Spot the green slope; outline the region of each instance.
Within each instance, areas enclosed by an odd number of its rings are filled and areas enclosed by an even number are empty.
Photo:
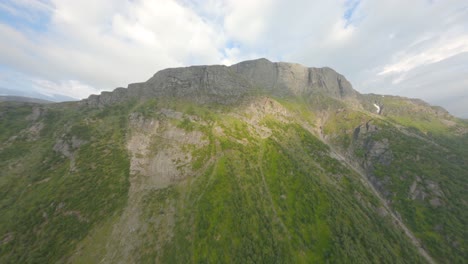
[[[85,237],[94,224],[118,212],[125,205],[128,186],[128,157],[124,146],[126,123],[126,117],[115,112],[111,115],[78,113],[73,109],[64,108],[50,108],[40,117],[33,121],[26,115],[14,116],[15,120],[7,120],[8,123],[15,121],[19,126],[26,120],[43,126],[36,140],[28,129],[16,130],[14,140],[2,142],[0,156],[0,211],[0,235],[2,239],[0,247],[0,263],[36,263],[53,262],[62,258],[77,242]],[[75,155],[75,169],[71,169],[70,160],[53,149],[58,139],[63,140]],[[82,141],[81,146],[74,148],[71,143],[73,136]],[[27,107],[31,112],[35,105],[24,105],[19,108],[21,114]],[[1,111],[10,106],[2,103]],[[11,131],[4,131],[1,136],[7,136]]]
[[[333,114],[324,127],[331,144],[339,149],[352,161],[360,165],[385,199],[399,215],[433,257],[442,263],[463,263],[467,257],[467,207],[468,145],[467,122],[451,117],[445,113],[441,114],[439,109],[396,98],[386,98],[387,112],[381,117],[358,111],[349,110]],[[366,132],[366,126],[371,128]]]
[[[466,136],[459,136],[450,130],[437,138],[432,134],[430,140],[439,144],[434,146],[420,143],[428,135],[422,131],[416,138],[396,127],[396,116],[378,117],[340,102],[335,105],[333,99],[323,105],[307,100],[258,97],[237,106],[198,105],[174,100],[151,100],[144,102],[129,102],[98,109],[83,108],[74,104],[50,106],[0,104],[1,121],[0,138],[0,263],[35,263],[39,262],[104,263],[128,262],[149,263],[217,263],[221,262],[250,263],[258,262],[269,263],[420,263],[425,261],[411,241],[395,223],[383,204],[370,190],[364,178],[351,168],[348,163],[361,164],[372,179],[390,178],[380,190],[433,258],[441,262],[462,263],[466,254],[466,193]],[[436,181],[443,192],[443,206],[432,208],[429,199],[408,199],[408,192],[417,176],[421,178],[421,186],[427,187],[429,181]],[[381,165],[377,156],[367,162],[366,145],[386,137],[392,150],[392,166]],[[355,128],[373,118],[378,131],[354,137]],[[407,158],[418,154],[421,162],[416,165]],[[343,162],[334,151],[339,151],[349,161]],[[39,115],[30,115],[39,107]]]

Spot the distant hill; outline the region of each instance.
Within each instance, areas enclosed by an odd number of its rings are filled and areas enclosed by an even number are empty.
[[[52,101],[42,99],[26,97],[18,96],[0,96],[0,102],[4,101],[21,102],[35,103],[42,104],[46,104],[55,103]]]
[[[61,95],[51,94],[53,95],[47,95],[37,92],[33,90],[15,89],[6,88],[4,87],[0,87],[0,96],[15,97],[22,97],[39,99],[41,100],[53,102],[75,101],[79,100],[78,99],[67,96]]]

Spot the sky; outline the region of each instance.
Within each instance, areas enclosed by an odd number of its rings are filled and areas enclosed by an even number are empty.
[[[205,64],[222,64],[229,65],[245,60],[264,57],[272,61],[296,62],[309,67],[331,67],[345,76],[359,92],[397,95],[420,98],[434,105],[441,105],[456,116],[468,118],[468,1],[464,0],[276,0],[59,0],[0,0],[0,94],[19,94],[54,100],[80,99],[132,83],[145,81],[158,71],[165,68]]]

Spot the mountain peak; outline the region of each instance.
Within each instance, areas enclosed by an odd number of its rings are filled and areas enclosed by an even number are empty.
[[[264,58],[244,61],[228,67],[223,65],[197,66],[164,69],[158,72],[146,82],[130,84],[127,89],[119,88],[111,92],[104,92],[100,95],[92,95],[82,102],[92,106],[101,106],[123,101],[130,98],[144,99],[155,97],[172,97],[193,100],[197,103],[212,103],[231,104],[250,94],[260,92],[267,95],[280,97],[299,96],[306,96],[317,93],[323,93],[337,99],[342,99],[350,97],[354,97],[358,94],[344,76],[329,68],[309,68],[296,63],[272,62]]]
[[[467,181],[468,169],[468,123],[456,119],[420,100],[391,96],[357,94],[344,77],[329,68],[310,68],[297,64],[258,59],[230,66],[216,65],[166,69],[158,72],[147,81],[93,96],[81,103],[98,109],[79,107],[74,103],[55,104],[51,106],[25,103],[0,103],[0,263],[34,262],[39,263],[112,263],[269,262],[290,263],[303,262],[322,263],[353,262],[464,263],[466,258]]]

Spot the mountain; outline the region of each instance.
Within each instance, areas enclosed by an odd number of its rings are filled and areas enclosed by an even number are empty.
[[[203,104],[209,103],[226,104],[238,103],[245,97],[262,94],[279,97],[309,96],[315,93],[320,93],[335,98],[342,99],[357,95],[356,91],[352,89],[351,84],[341,75],[329,68],[306,68],[299,64],[283,63],[273,63],[265,59],[247,61],[228,67],[222,65],[206,66],[195,66],[184,68],[178,68],[166,69],[158,72],[146,82],[130,84],[127,89],[123,88],[118,88],[112,92],[104,92],[99,95],[91,95],[84,103],[92,107],[103,106],[132,99],[157,98],[167,98],[188,99],[194,103]]]
[[[17,96],[0,96],[0,102],[6,101],[19,102],[36,103],[41,104],[45,104],[52,103],[54,102],[46,100],[40,99],[27,97]]]
[[[248,263],[464,263],[467,258],[467,230],[468,122],[454,117],[444,110],[417,99],[358,93],[344,77],[330,68],[310,68],[295,64],[258,59],[229,66],[197,66],[162,70],[145,82],[91,96],[83,101],[44,105],[0,102],[0,263],[76,263],[214,263],[225,262]]]
[[[20,99],[21,97],[26,98],[31,98],[52,102],[76,101],[78,99],[67,96],[54,94],[48,95],[47,95],[37,92],[31,90],[15,89],[10,89],[2,87],[0,87],[0,97],[16,98],[16,100]],[[5,99],[7,98],[2,98]]]

